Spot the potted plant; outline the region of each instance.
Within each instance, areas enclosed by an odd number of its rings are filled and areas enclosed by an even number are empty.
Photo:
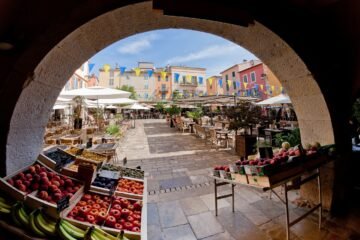
[[[197,109],[193,111],[189,111],[186,113],[188,118],[192,118],[195,122],[199,124],[200,120],[201,122],[201,117],[203,116],[203,112],[201,108],[197,108]]]
[[[229,130],[235,130],[235,150],[238,155],[242,157],[246,157],[254,153],[254,147],[257,141],[257,136],[252,134],[252,129],[256,124],[260,122],[262,118],[261,109],[260,107],[254,105],[250,102],[241,101],[234,107],[227,110],[226,113],[227,117],[230,119]]]
[[[82,107],[84,100],[84,98],[80,96],[76,96],[78,97],[73,98],[74,120],[74,129],[81,129],[82,127]]]
[[[171,105],[171,107],[166,109],[166,111],[170,116],[170,127],[175,127],[174,123],[175,119],[174,117],[179,114],[181,113],[181,109],[177,106],[175,105]]]
[[[162,115],[164,111],[164,103],[162,102],[157,102],[155,106],[155,108],[159,113],[159,117],[161,120],[162,116]]]

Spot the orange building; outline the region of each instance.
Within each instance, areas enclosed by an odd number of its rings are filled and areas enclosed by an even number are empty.
[[[264,64],[263,65],[264,71],[267,83],[272,88],[271,91],[271,96],[276,96],[284,92],[286,92],[285,91],[282,86],[280,82],[273,72]]]
[[[219,95],[223,95],[224,93],[223,87],[219,84],[222,84],[221,81],[219,81],[221,78],[221,76],[210,76],[212,77],[207,78],[206,83],[206,92],[208,96]]]
[[[154,96],[155,100],[171,100],[172,98],[172,83],[171,72],[170,74],[167,68],[157,68],[157,69],[154,73],[155,83],[155,87]]]

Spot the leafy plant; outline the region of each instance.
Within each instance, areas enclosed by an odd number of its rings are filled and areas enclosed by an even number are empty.
[[[227,109],[226,114],[230,120],[230,122],[229,129],[234,130],[245,129],[247,134],[247,130],[252,130],[252,126],[260,122],[262,118],[261,109],[259,106],[255,106],[250,102],[240,101],[237,106],[229,109]]]
[[[164,109],[164,103],[160,102],[157,102],[155,106],[155,109],[161,113],[163,113]]]
[[[111,135],[114,136],[120,136],[121,134],[120,128],[116,125],[112,124],[114,125],[109,125],[106,129],[106,133]]]
[[[166,108],[166,109],[165,111],[171,116],[177,115],[181,113],[181,109],[177,106],[175,105],[171,105],[171,106],[170,108]]]
[[[135,99],[135,100],[137,99],[137,95],[135,90],[133,86],[125,85],[121,86],[119,89],[117,86],[117,89],[129,92],[132,94],[128,97],[131,99]]]
[[[193,111],[189,111],[186,113],[188,118],[192,118],[193,120],[197,120],[201,118],[203,116],[203,112],[201,108],[197,108],[197,109]]]
[[[275,135],[275,144],[277,147],[281,147],[281,144],[284,142],[289,142],[290,146],[293,147],[299,144],[301,144],[300,130],[301,129],[297,128],[288,133],[280,133]]]
[[[174,91],[172,95],[172,100],[176,100],[181,98],[179,90],[174,90]]]

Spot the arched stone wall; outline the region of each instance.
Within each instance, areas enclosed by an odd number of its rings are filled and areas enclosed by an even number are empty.
[[[7,142],[6,161],[7,172],[12,172],[33,161],[41,150],[43,133],[52,107],[62,88],[75,70],[86,60],[110,44],[121,39],[137,33],[158,29],[173,28],[180,28],[196,30],[211,33],[225,38],[246,48],[260,58],[277,76],[290,96],[298,117],[303,142],[319,141],[324,144],[335,142],[330,117],[327,106],[320,89],[303,62],[289,46],[276,35],[258,22],[248,27],[243,27],[235,25],[205,20],[181,17],[165,16],[158,11],[154,11],[150,2],[145,2],[117,9],[107,13],[88,22],[70,34],[52,49],[34,70],[34,74],[28,78],[17,103],[11,121]]]

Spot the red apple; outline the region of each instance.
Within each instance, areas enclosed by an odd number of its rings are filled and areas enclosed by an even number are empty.
[[[58,186],[56,187],[60,187],[60,182],[58,181],[52,181],[52,184]]]
[[[129,222],[125,222],[124,227],[126,229],[130,231],[133,229],[134,225],[133,224]]]
[[[49,179],[53,179],[55,175],[55,173],[51,172],[47,172],[47,176]]]
[[[41,176],[37,174],[34,174],[33,177],[33,181],[35,182],[39,182],[41,178]]]
[[[122,209],[120,204],[116,204],[112,205],[112,208],[120,210]]]
[[[85,217],[81,216],[77,215],[79,216],[77,216],[73,219],[75,219],[79,221],[84,222],[85,221]]]
[[[58,201],[62,198],[62,194],[60,193],[55,193],[53,196],[53,200],[57,202]]]
[[[121,230],[123,229],[123,227],[120,223],[116,223],[115,226],[116,229]]]
[[[131,216],[128,216],[126,219],[127,221],[132,223],[135,219]]]
[[[48,193],[45,191],[40,191],[39,194],[39,198],[46,200],[48,197]]]
[[[119,210],[115,209],[111,209],[109,214],[113,216],[117,219],[119,219],[121,215],[121,212]]]
[[[93,199],[91,198],[93,197],[89,194],[84,194],[82,198],[86,201]]]
[[[135,226],[135,227],[132,228],[131,231],[136,232],[140,232],[140,228]],[[130,230],[130,229],[129,228],[129,230]]]
[[[130,210],[129,210],[125,208],[121,210],[121,215],[125,218],[129,216],[130,214]]]
[[[139,201],[138,201],[133,204],[134,208],[134,210],[141,210],[142,206],[142,203]]]
[[[134,220],[133,223],[133,225],[137,227],[141,227],[141,222],[138,220]]]
[[[40,186],[40,190],[42,190],[47,191],[49,187],[47,184],[41,184]]]
[[[87,221],[90,223],[95,223],[95,217],[92,215],[88,214],[86,217]]]
[[[123,225],[124,225],[126,221],[125,220],[124,218],[121,218],[118,222]]]
[[[12,180],[11,178],[7,180],[8,183],[13,186],[14,184],[13,178]]]
[[[94,204],[91,206],[95,209],[100,209],[102,207],[98,204]]]
[[[98,214],[96,219],[98,223],[99,223],[105,220],[107,216],[106,212],[100,211]]]
[[[27,187],[23,184],[22,184],[18,186],[18,189],[23,192],[26,192],[27,191]]]
[[[89,213],[90,214],[94,216],[97,216],[99,214],[99,210],[97,209],[91,209]]]
[[[36,170],[34,166],[30,166],[29,169],[28,169],[31,174],[35,174],[36,172]]]
[[[127,208],[128,209],[131,211],[134,211],[134,206],[130,204],[129,204]]]
[[[40,172],[39,175],[41,178],[44,177],[48,177],[46,172]]]
[[[22,185],[23,184],[22,180],[19,179],[15,181],[15,185],[18,186]]]
[[[114,227],[116,223],[116,220],[114,216],[108,216],[106,219],[105,224],[110,227]]]

